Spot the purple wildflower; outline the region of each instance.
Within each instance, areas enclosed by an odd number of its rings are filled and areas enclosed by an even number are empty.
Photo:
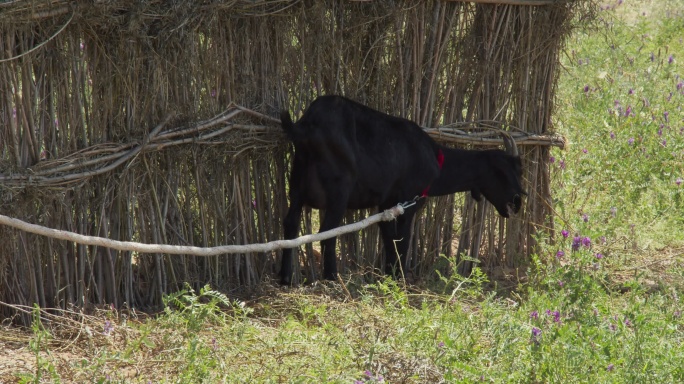
[[[663,147],[666,147],[667,145],[667,141],[665,140],[663,140],[661,144],[662,144]]]
[[[438,344],[438,348],[440,348],[440,349],[445,347],[445,343],[442,341],[441,340]]]
[[[588,237],[583,237],[581,240],[581,242],[583,246],[588,248],[591,247],[591,239]]]
[[[661,125],[658,130],[657,133],[658,136],[661,137],[663,133],[663,129],[662,131],[663,126]]]
[[[564,285],[564,282],[559,280],[558,283],[560,288],[561,286],[561,289]]]
[[[602,259],[603,257],[604,256],[600,253],[596,253],[595,257],[598,259]]]
[[[616,99],[615,101],[614,99],[614,105],[617,109],[618,106],[620,106],[620,101]]]
[[[560,316],[560,312],[558,311],[554,311],[550,314],[552,314],[554,318],[554,322],[559,323],[561,322]]]
[[[564,251],[560,250],[556,253],[556,258],[559,259],[561,259],[565,255]]]
[[[650,59],[653,63],[655,60],[655,56],[653,52],[651,52],[650,55]],[[643,14],[645,17],[645,12]]]
[[[585,148],[583,148],[582,151],[585,155],[586,154],[588,153],[588,150]]]
[[[535,319],[535,320],[538,319],[539,313],[538,315],[538,311],[535,310],[530,313],[530,318]]]
[[[668,64],[672,64],[674,60],[673,55],[670,55],[668,59]]]
[[[613,364],[609,364],[606,369],[607,369],[608,372],[610,372],[614,370],[614,366]]]
[[[675,180],[675,184],[678,186],[680,186],[682,183],[683,179],[680,177],[679,177]]]
[[[572,244],[571,246],[573,251],[578,251],[580,247],[582,239],[578,236],[574,236],[576,237],[573,237]]]
[[[579,59],[578,62],[579,65],[583,65],[583,60],[581,59]]]
[[[587,214],[583,214],[582,217],[583,222],[587,223],[589,220],[589,216]]]
[[[538,327],[533,327],[532,330],[532,342],[536,343],[537,344],[539,343],[539,339],[541,335],[542,332],[541,329],[537,328]]]
[[[684,89],[684,82],[681,81],[677,83],[676,88],[678,90],[682,90],[683,87]]]
[[[566,168],[566,164],[564,160],[561,159],[559,163],[560,169],[564,170]]]
[[[633,325],[631,321],[630,322],[629,318],[625,317],[624,324],[625,326],[630,327]]]
[[[567,238],[569,234],[570,233],[566,230],[564,228],[561,232],[562,236],[565,238]]]
[[[114,328],[114,325],[108,320],[106,320],[104,324],[103,330],[103,334],[108,336],[109,335],[110,335]]]
[[[633,95],[634,91],[631,87],[628,91],[628,95]]]
[[[605,236],[600,236],[599,238],[599,242],[600,244],[605,245],[607,244],[607,240]]]
[[[615,139],[615,135],[614,132],[611,131],[610,133],[610,137],[611,139]]]
[[[551,164],[555,163],[555,158],[554,156],[550,156],[549,161]]]
[[[609,328],[611,331],[615,331],[617,330],[617,326],[615,324],[611,323],[609,326]]]
[[[590,86],[586,85],[584,87],[584,92],[587,93],[588,93],[590,88],[588,87]]]
[[[634,138],[629,138],[628,140],[628,144],[631,145],[635,144],[634,143]]]
[[[682,313],[681,310],[678,310],[673,313],[674,317],[678,318],[681,317]]]
[[[669,113],[668,111],[664,111],[663,113],[665,121],[665,122],[669,122]]]
[[[626,110],[625,113],[625,117],[630,117],[628,116],[632,115],[632,110],[631,105],[628,105]]]

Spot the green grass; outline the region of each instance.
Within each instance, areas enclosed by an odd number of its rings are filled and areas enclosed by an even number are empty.
[[[566,152],[554,151],[555,207],[565,227],[573,233],[587,233],[595,237],[604,236],[617,247],[628,245],[634,240],[643,247],[662,247],[666,245],[681,245],[684,238],[684,185],[677,185],[684,177],[684,72],[682,65],[684,61],[684,1],[635,1],[628,7],[622,4],[613,11],[603,11],[597,27],[588,28],[576,34],[569,44],[564,62],[565,69],[557,95],[559,108],[555,120],[555,127],[569,139],[570,147]],[[583,222],[583,215],[587,215],[588,223]],[[561,160],[566,168],[561,169]]]
[[[334,283],[286,290],[265,284],[254,299],[234,301],[208,287],[196,293],[188,289],[168,297],[164,313],[145,319],[104,310],[75,324],[54,320],[51,327],[36,321],[33,328],[7,344],[13,358],[26,362],[0,381],[31,382],[145,383],[149,382],[366,383],[488,382],[503,383],[684,383],[684,322],[681,299],[684,294],[684,201],[684,111],[684,21],[684,1],[669,1],[632,1],[600,13],[601,20],[576,34],[568,43],[556,103],[555,128],[569,139],[570,147],[564,151],[553,151],[552,169],[557,228],[556,240],[540,239],[544,245],[516,290],[501,292],[479,272],[467,279],[453,276],[431,284],[430,289],[399,284],[387,279],[368,285],[354,275],[347,284],[350,294]]]

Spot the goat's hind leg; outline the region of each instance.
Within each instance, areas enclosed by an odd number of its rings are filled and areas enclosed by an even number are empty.
[[[336,251],[336,237],[335,237],[321,241],[321,245],[323,258],[323,275],[325,279],[334,281],[337,280],[338,273]],[[342,221],[346,208],[346,203],[343,205],[337,204],[328,208],[325,212],[323,220],[320,227],[320,232],[324,232],[338,227]]]
[[[291,194],[290,199],[291,203],[286,216],[283,222],[284,234],[284,239],[288,240],[296,238],[299,232],[300,222],[303,205],[301,203],[299,198]],[[281,284],[286,285],[291,285],[293,276],[293,267],[294,259],[293,255],[297,248],[285,248],[282,252],[282,260],[280,274]]]
[[[336,177],[329,176],[322,181],[325,189],[327,204],[320,228],[319,232],[324,232],[339,227],[344,217],[347,207],[350,193],[349,186],[353,185],[353,181],[348,175],[344,175]],[[335,281],[338,277],[338,273],[336,251],[336,237],[321,241],[322,254],[323,258],[323,279]]]

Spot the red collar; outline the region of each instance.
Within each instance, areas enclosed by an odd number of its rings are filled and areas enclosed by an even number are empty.
[[[441,149],[438,149],[437,159],[439,168],[440,170],[442,169],[445,158],[443,153]]]
[[[437,158],[438,166],[440,170],[443,168],[443,164],[445,159],[444,155],[441,149],[438,149]],[[423,191],[421,195],[421,197],[427,197],[430,188],[429,184]]]

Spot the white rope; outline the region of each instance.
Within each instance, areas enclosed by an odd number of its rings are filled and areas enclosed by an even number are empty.
[[[200,256],[214,256],[222,254],[239,253],[269,252],[277,249],[298,247],[304,244],[328,239],[343,234],[357,231],[379,222],[392,220],[405,212],[401,204],[355,223],[349,224],[324,232],[302,236],[292,240],[279,240],[261,244],[231,245],[208,247],[183,246],[159,244],[149,244],[125,241],[118,241],[96,236],[87,236],[68,231],[53,229],[25,222],[21,220],[0,215],[0,224],[10,226],[26,232],[57,239],[70,241],[81,244],[99,246],[124,251],[134,251],[140,253],[155,253],[178,254]]]

